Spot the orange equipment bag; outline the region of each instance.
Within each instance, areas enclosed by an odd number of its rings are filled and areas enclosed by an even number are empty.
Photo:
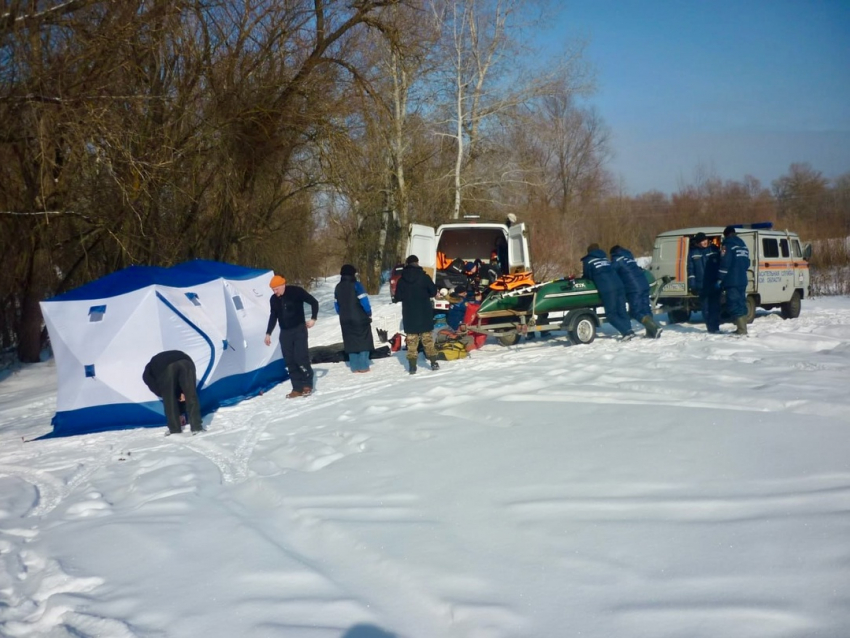
[[[503,275],[490,284],[490,289],[496,291],[508,291],[527,286],[534,286],[535,284],[532,271]]]

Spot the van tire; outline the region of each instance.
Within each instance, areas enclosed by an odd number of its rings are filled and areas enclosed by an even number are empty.
[[[801,295],[799,290],[795,290],[790,300],[787,302],[780,304],[780,314],[783,319],[795,319],[799,317],[801,309]]]
[[[755,295],[748,295],[746,301],[747,305],[747,309],[746,320],[748,324],[753,323],[755,316],[758,303],[757,299]]]
[[[519,341],[519,333],[515,331],[512,331],[507,333],[497,335],[496,337],[499,344],[506,347],[514,345]]]
[[[590,312],[578,313],[570,319],[566,328],[571,343],[575,345],[586,345],[591,343],[595,340],[597,323],[596,317]]]
[[[667,311],[668,319],[669,323],[673,324],[680,323],[684,323],[690,320],[690,311],[685,308],[678,308],[672,308]]]

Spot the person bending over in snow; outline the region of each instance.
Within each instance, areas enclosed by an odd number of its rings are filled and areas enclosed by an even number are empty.
[[[163,401],[169,434],[182,433],[181,414],[186,411],[192,432],[196,433],[202,430],[202,420],[196,386],[196,373],[195,364],[189,356],[182,351],[172,350],[162,352],[154,356],[146,366],[143,373],[143,380],[150,390]],[[185,401],[185,409],[181,404]]]

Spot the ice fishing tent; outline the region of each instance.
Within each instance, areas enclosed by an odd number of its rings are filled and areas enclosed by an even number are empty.
[[[265,346],[263,342],[268,319],[271,271],[252,269],[214,261],[196,260],[168,268],[134,266],[109,275],[41,303],[56,362],[58,385],[57,404],[52,437],[131,427],[159,426],[165,423],[161,401],[151,393],[142,380],[142,371],[153,355],[164,350],[180,350],[190,355],[196,366],[202,412],[206,413],[256,394],[288,378],[279,348]]]

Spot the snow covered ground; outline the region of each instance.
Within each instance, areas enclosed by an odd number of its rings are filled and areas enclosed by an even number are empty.
[[[0,382],[0,635],[63,637],[507,638],[512,637],[666,638],[847,637],[850,628],[850,298],[808,299],[798,321],[760,312],[747,339],[706,334],[702,324],[670,325],[660,340],[618,343],[606,327],[591,346],[568,346],[563,335],[506,348],[491,343],[465,359],[408,377],[401,357],[378,360],[369,375],[352,375],[343,364],[317,364],[317,394],[304,399],[285,400],[290,384],[212,415],[207,434],[163,437],[164,427],[28,442],[50,431],[56,391],[53,361],[24,367]],[[334,279],[316,291],[323,308],[310,345],[330,344],[342,338],[330,303]],[[375,297],[375,326],[397,331],[399,308]]]

